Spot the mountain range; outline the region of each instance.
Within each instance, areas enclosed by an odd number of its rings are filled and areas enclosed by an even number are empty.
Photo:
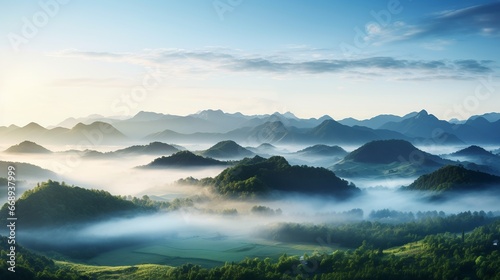
[[[220,110],[205,110],[192,115],[180,116],[141,111],[131,118],[123,119],[96,117],[90,119],[99,119],[89,124],[87,119],[79,119],[80,123],[75,124],[72,128],[58,127],[47,129],[35,123],[31,123],[23,127],[14,126],[0,127],[0,137],[7,141],[18,142],[27,140],[39,143],[70,144],[87,143],[121,143],[143,141],[150,141],[197,143],[217,142],[228,140],[244,143],[322,144],[363,144],[373,140],[396,139],[406,140],[419,145],[468,144],[494,144],[500,142],[500,113],[490,113],[472,117],[464,121],[449,122],[438,118],[424,110],[407,114],[401,117],[392,115],[380,115],[367,120],[360,121],[350,118],[337,121],[328,116],[317,118],[301,119],[289,112],[266,115],[246,115],[239,113],[225,113]],[[63,125],[75,123],[68,120]]]

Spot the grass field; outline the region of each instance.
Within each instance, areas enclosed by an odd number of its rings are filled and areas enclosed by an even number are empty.
[[[68,262],[56,261],[56,265],[63,268],[77,272],[83,275],[88,276],[92,279],[100,280],[115,279],[129,279],[133,280],[138,279],[162,279],[167,272],[171,269],[171,267],[162,265],[147,264],[132,266],[96,266],[72,263]]]
[[[384,250],[383,252],[387,254],[393,254],[397,256],[405,256],[414,255],[422,253],[423,249],[424,249],[424,245],[422,241],[416,241],[418,242],[414,242],[406,244],[402,246],[392,248]]]
[[[142,264],[157,264],[174,266],[178,266],[187,263],[191,263],[200,265],[204,267],[212,267],[223,264],[226,262],[239,262],[247,257],[252,258],[256,257],[263,258],[269,257],[275,259],[283,254],[294,255],[312,254],[314,252],[330,252],[341,248],[334,245],[329,246],[297,244],[271,242],[262,240],[253,240],[223,237],[208,238],[206,237],[195,236],[188,238],[180,238],[160,240],[153,243],[126,247],[104,253],[88,260],[87,263],[92,265],[113,266],[128,266]]]

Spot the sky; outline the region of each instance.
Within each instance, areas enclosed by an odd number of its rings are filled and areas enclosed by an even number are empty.
[[[204,109],[221,109],[229,113],[260,114],[289,111],[301,118],[328,116],[338,120],[348,117],[364,119],[381,114],[401,115],[424,109],[442,119],[466,119],[473,115],[500,111],[500,1],[440,1],[378,0],[374,1],[238,0],[131,1],[63,0],[16,1],[0,0],[0,125],[24,125],[33,121],[47,126],[56,124],[69,117],[82,117],[94,114],[123,117],[146,111],[182,115],[188,115]]]

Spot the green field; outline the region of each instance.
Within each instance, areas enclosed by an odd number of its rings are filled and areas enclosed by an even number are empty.
[[[126,247],[111,251],[106,252],[88,260],[87,263],[92,265],[111,266],[128,266],[142,264],[156,264],[174,266],[178,266],[187,263],[191,263],[200,265],[204,267],[212,267],[224,264],[226,262],[238,262],[248,257],[268,258],[276,259],[283,254],[296,255],[311,254],[314,252],[330,252],[341,248],[334,245],[329,246],[298,244],[271,242],[263,240],[253,240],[223,237],[207,238],[197,236],[195,237],[159,240],[153,243]]]
[[[133,280],[138,279],[162,279],[172,267],[160,265],[147,264],[134,266],[96,266],[72,263],[68,262],[57,261],[56,265],[62,268],[76,272],[82,275],[88,276],[93,279],[101,280],[108,279],[129,279]]]

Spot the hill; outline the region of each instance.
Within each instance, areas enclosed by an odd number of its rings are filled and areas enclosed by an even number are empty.
[[[500,189],[500,177],[485,173],[482,172],[469,170],[461,166],[457,166],[447,165],[432,173],[420,177],[411,184],[403,189],[408,190],[435,191],[439,192],[448,191],[475,191],[488,189],[495,186],[497,190]]]
[[[420,150],[407,141],[401,140],[376,140],[368,143],[350,153],[340,162],[331,167],[339,176],[348,177],[358,177],[362,176],[375,177],[381,176],[388,177],[405,177],[422,175],[436,170],[440,167],[446,164],[451,164],[452,162]]]
[[[174,153],[180,151],[179,149],[172,145],[160,142],[152,142],[147,145],[136,145],[132,146],[112,152],[113,154],[124,155],[136,154],[141,155],[169,155]]]
[[[33,142],[29,141],[24,141],[19,144],[10,147],[4,152],[9,153],[39,153],[43,154],[44,153],[52,153],[51,151]]]
[[[272,191],[295,192],[319,195],[330,195],[339,198],[346,198],[356,193],[359,189],[346,181],[337,177],[333,172],[323,168],[319,168],[303,166],[292,166],[282,157],[278,156],[274,156],[268,159],[257,156],[251,159],[245,159],[235,166],[226,169],[212,180],[213,185],[218,193],[228,197],[240,198],[259,197],[267,195]]]
[[[8,178],[7,174],[8,166],[14,166],[16,170],[16,180],[35,179],[41,179],[45,180],[50,179],[54,179],[58,177],[58,175],[51,171],[32,164],[26,163],[14,162],[0,161],[0,177]]]
[[[350,153],[345,158],[345,160],[349,160],[357,162],[381,164],[388,164],[394,162],[402,161],[402,159],[409,159],[413,153],[420,153],[422,157],[437,158],[437,156],[432,156],[420,150],[407,141],[401,140],[379,140],[370,142],[364,145]]]
[[[474,145],[468,147],[451,154],[449,155],[454,156],[456,156],[461,157],[461,156],[465,157],[474,156],[481,156],[479,157],[487,156],[485,157],[495,156],[494,154],[490,152],[485,150],[484,148]]]
[[[496,175],[500,175],[500,156],[494,154],[490,152],[479,146],[473,145],[468,147],[451,154],[445,155],[442,157],[452,160],[460,161],[466,168],[480,171]]]
[[[295,153],[305,156],[327,156],[325,157],[335,156],[342,157],[348,154],[344,149],[338,146],[331,146],[319,144],[317,145],[311,146],[301,150],[300,150]]]
[[[254,155],[254,153],[247,149],[239,145],[236,142],[230,140],[222,141],[218,143],[206,150],[200,153],[206,157],[225,159],[229,159],[249,157]]]
[[[92,221],[112,215],[116,216],[134,211],[138,211],[141,208],[133,203],[111,195],[110,193],[100,190],[90,190],[78,187],[70,186],[49,180],[38,185],[34,188],[25,192],[16,202],[16,215],[22,218],[23,227],[27,228],[57,226],[65,225],[73,223]],[[0,217],[6,220],[8,211],[8,204],[4,204],[0,211]]]
[[[196,155],[189,151],[181,151],[169,156],[164,156],[156,159],[147,165],[146,166],[142,166],[139,168],[167,168],[172,167],[176,168],[181,167],[201,167],[216,166],[227,165],[227,162],[219,161],[214,159],[202,157],[203,156]]]

